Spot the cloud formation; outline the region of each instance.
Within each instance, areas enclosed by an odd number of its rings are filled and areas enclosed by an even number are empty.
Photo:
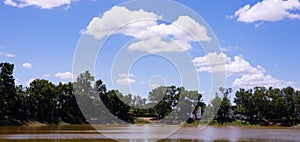
[[[15,55],[11,53],[5,52],[0,52],[1,57],[2,56],[5,56],[9,58],[11,58],[15,57]]]
[[[294,84],[294,83],[290,81],[288,82],[283,81],[285,80],[280,80],[276,78],[271,76],[272,75],[267,75],[263,73],[253,73],[255,74],[250,74],[244,75],[240,78],[235,79],[235,80],[232,85],[232,86],[237,87],[248,87],[250,88],[258,86],[273,87],[281,88],[289,86]]]
[[[119,78],[121,79],[117,79],[117,81],[116,81],[118,85],[128,85],[136,82],[136,81],[130,78]]]
[[[54,75],[54,76],[59,78],[62,79],[72,79],[73,78],[73,74],[70,72],[65,72],[63,73],[59,72]]]
[[[21,65],[23,66],[23,67],[27,69],[32,68],[32,64],[27,62]]]
[[[43,9],[51,9],[56,7],[65,6],[70,6],[71,2],[76,0],[4,0],[4,4],[7,5],[20,8],[31,6],[34,6]]]
[[[297,13],[296,10],[300,10],[300,2],[297,0],[264,0],[260,2],[258,2],[252,6],[248,4],[242,7],[238,10],[235,12],[234,16],[230,16],[233,18],[233,17],[237,17],[237,21],[248,23],[250,23],[258,21],[278,21],[282,20],[286,18],[291,19],[296,19],[300,20],[300,13]]]
[[[149,27],[156,25],[156,21],[161,18],[161,17],[151,12],[147,12],[141,9],[136,11],[131,11],[125,7],[114,6],[112,9],[104,13],[102,17],[94,17],[87,27],[85,31],[83,32],[84,34],[93,35],[96,39],[101,39],[112,34],[117,34],[121,33],[127,35],[136,37],[139,32],[144,31]]]
[[[198,71],[201,72],[207,72],[211,73],[222,72],[226,73],[227,77],[235,77],[235,79],[233,83],[232,82],[232,87],[238,87],[249,88],[257,86],[263,86],[267,87],[271,86],[280,88],[288,86],[295,84],[291,81],[287,82],[283,80],[280,80],[270,75],[266,74],[266,71],[262,67],[258,65],[255,67],[253,66],[241,56],[234,56],[233,60],[225,54],[223,53],[208,53],[206,56],[194,58],[192,62],[193,62],[196,67],[198,67]]]
[[[213,52],[215,53],[209,53],[205,56],[201,57],[198,57],[194,58],[192,62],[193,62],[196,67],[198,67],[198,71],[201,72],[208,72],[212,73],[219,72],[227,72],[225,73],[229,76],[234,75],[242,75],[260,72],[264,72],[264,70],[263,68],[259,66],[255,67],[251,66],[252,65],[241,56],[235,56],[233,60],[225,54],[223,53],[218,53],[220,54]]]
[[[87,27],[82,33],[86,35],[91,35],[97,39],[102,39],[111,35],[116,34],[120,34],[132,37],[139,41],[132,43],[127,49],[131,51],[136,50],[143,51],[152,53],[165,52],[182,52],[190,49],[193,47],[188,42],[197,41],[210,41],[211,39],[207,34],[207,29],[202,25],[197,22],[193,19],[188,16],[180,16],[174,21],[170,24],[163,23],[159,24],[158,20],[162,20],[162,16],[156,14],[152,12],[148,12],[141,9],[139,10],[130,10],[125,7],[114,6],[112,9],[104,13],[102,17],[94,17],[91,21]]]
[[[123,73],[118,75],[119,79],[116,80],[116,82],[118,85],[122,85],[122,86],[131,84],[137,82],[135,80],[130,77],[132,77],[135,75],[128,73]]]
[[[192,47],[190,44],[186,43],[180,43],[180,41],[170,40],[172,41],[165,41],[163,40],[159,37],[151,37],[151,38],[135,42],[128,46],[128,50],[131,51],[137,50],[152,53],[170,52],[182,52],[192,48]]]

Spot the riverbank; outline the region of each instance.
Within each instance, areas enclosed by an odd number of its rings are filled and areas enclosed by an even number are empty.
[[[222,127],[226,127],[233,126],[238,127],[257,128],[295,128],[300,129],[300,124],[288,127],[286,126],[269,126],[255,125],[248,123],[242,123],[242,121],[238,120],[231,122],[221,124],[216,122],[207,120],[205,122],[203,119],[203,121],[191,123],[185,123],[181,125],[184,127],[190,127],[207,126]],[[33,127],[52,126],[62,126],[67,125],[65,126],[80,125],[89,125],[88,123],[72,124],[61,121],[57,123],[49,123],[34,121],[24,121],[13,120],[9,121],[4,121],[6,122],[1,121],[0,126],[24,126]],[[146,119],[142,119],[138,118],[140,119],[135,119],[134,124],[141,125],[145,125],[153,123],[155,123],[158,121],[152,121]],[[120,124],[115,124],[118,125]]]
[[[186,123],[182,125],[186,127],[191,127],[206,126],[223,127],[228,127],[232,126],[237,127],[254,128],[299,128],[300,130],[300,124],[299,124],[292,126],[281,126],[279,125],[265,126],[257,124],[252,124],[243,122],[240,120],[234,120],[236,121],[224,123],[222,124],[212,121],[208,124],[207,124],[208,122],[207,121],[190,123],[191,124]]]
[[[59,123],[55,123],[41,122],[32,120],[28,121],[24,121],[18,120],[12,119],[14,120],[6,120],[0,121],[0,126],[24,126],[37,127],[41,126],[54,125],[72,125],[69,123],[64,122],[62,121],[57,122]],[[82,124],[84,124],[83,122]]]

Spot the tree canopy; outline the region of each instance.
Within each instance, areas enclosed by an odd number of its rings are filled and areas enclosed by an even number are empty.
[[[142,98],[141,96],[129,94],[124,95],[117,90],[108,90],[105,84],[101,79],[97,80],[87,71],[80,74],[74,82],[56,84],[44,79],[36,79],[31,82],[29,86],[25,87],[21,85],[16,86],[13,74],[14,65],[9,63],[0,63],[1,70],[0,75],[0,124],[7,125],[14,121],[20,122],[35,121],[50,123],[57,123],[61,122],[72,123],[117,123],[121,122],[130,123],[135,123],[135,120],[140,117],[151,117],[155,120],[162,122],[169,123],[194,122],[200,119],[213,119],[218,123],[226,123],[238,119],[254,124],[267,125],[279,125],[290,126],[299,124],[300,118],[300,91],[291,87],[281,88],[275,88],[255,87],[251,89],[245,89],[241,88],[235,92],[235,96],[232,104],[230,101],[231,88],[220,88],[215,97],[207,105],[203,102],[202,95],[197,91],[187,90],[183,87],[169,86],[161,86],[150,91],[147,98]]]

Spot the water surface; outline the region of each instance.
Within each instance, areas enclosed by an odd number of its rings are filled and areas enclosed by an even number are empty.
[[[98,131],[89,125],[65,125],[63,126],[42,126],[38,127],[18,126],[14,126],[0,127],[0,141],[3,142],[9,141],[32,142],[40,142],[44,141],[48,142],[86,142],[117,141],[142,141],[140,142],[154,141],[158,140],[162,142],[174,142],[215,141],[280,141],[300,141],[300,128],[285,128],[263,127],[236,127],[232,126],[226,127],[218,127],[210,126],[205,128],[199,127],[183,127],[170,135],[173,126],[167,126],[159,125],[155,126],[151,125],[96,125]]]

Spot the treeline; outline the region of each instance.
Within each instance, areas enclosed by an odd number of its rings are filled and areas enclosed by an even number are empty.
[[[87,71],[79,75],[74,82],[54,84],[48,80],[42,79],[34,79],[27,88],[20,85],[16,87],[13,75],[14,65],[9,63],[1,63],[0,84],[0,124],[4,125],[17,124],[23,124],[30,121],[37,121],[47,123],[56,124],[61,122],[72,123],[121,123],[125,122],[132,123],[136,123],[139,117],[150,117],[155,121],[170,123],[180,123],[185,122],[192,123],[200,120],[214,120],[213,122],[222,124],[241,119],[243,123],[266,125],[279,125],[290,126],[299,124],[300,118],[300,91],[295,90],[291,87],[280,89],[274,88],[256,87],[252,89],[240,89],[235,93],[234,104],[231,103],[229,97],[232,92],[231,88],[227,89],[221,88],[214,99],[208,104],[205,104],[202,99],[202,95],[197,91],[189,91],[182,87],[168,86],[162,86],[151,90],[147,98],[143,98],[137,95],[128,94],[124,95],[117,90],[108,90],[105,85],[101,80],[97,80]]]
[[[237,120],[241,120],[243,123],[256,124],[267,126],[277,125],[284,126],[292,126],[300,123],[300,91],[290,87],[279,89],[277,88],[255,87],[252,89],[245,89],[241,88],[235,92],[234,105],[230,104],[229,95],[232,90],[220,88],[220,91],[223,92],[223,99],[217,95],[216,96],[207,107],[206,112],[203,116],[205,118],[209,118],[213,117],[215,122],[223,124],[224,123],[231,122]],[[213,106],[220,106],[218,109]],[[214,117],[213,114],[217,114]]]
[[[167,123],[173,122],[177,119],[177,122],[184,121],[191,114],[194,109],[205,105],[202,100],[202,95],[195,91],[187,91],[182,87],[168,86],[164,86],[154,89],[149,93],[148,100],[137,95],[123,95],[117,90],[107,90],[106,86],[101,80],[97,80],[87,71],[81,74],[77,77],[75,82],[70,82],[65,84],[61,83],[56,85],[49,81],[44,79],[36,79],[32,81],[28,87],[23,87],[22,85],[16,86],[14,80],[13,73],[14,65],[9,63],[1,63],[0,66],[1,70],[0,77],[0,123],[6,125],[19,123],[22,124],[31,121],[37,121],[47,123],[56,124],[60,122],[73,123],[120,123],[124,122],[135,123],[136,117],[147,116],[157,120],[165,121]]]

